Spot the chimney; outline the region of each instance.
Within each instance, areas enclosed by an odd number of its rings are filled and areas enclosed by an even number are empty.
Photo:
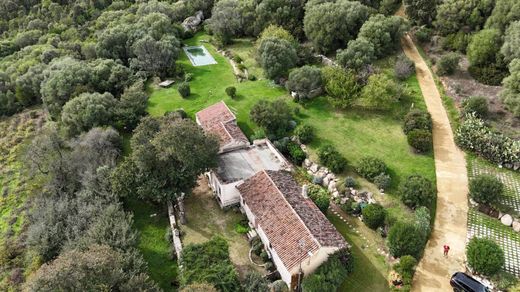
[[[302,186],[302,195],[306,200],[308,197],[308,185],[306,184]]]

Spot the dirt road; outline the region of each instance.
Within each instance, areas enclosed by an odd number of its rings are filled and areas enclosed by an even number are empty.
[[[433,122],[433,143],[437,182],[437,203],[436,216],[432,234],[425,250],[424,255],[418,266],[413,283],[413,291],[451,291],[449,280],[454,272],[463,270],[464,253],[467,230],[467,203],[468,183],[466,165],[464,154],[456,145],[453,138],[453,134],[448,117],[431,73],[427,65],[420,55],[412,40],[407,36],[402,39],[402,46],[405,53],[415,64],[420,87],[428,109],[432,116]],[[448,244],[451,248],[448,258],[443,256],[443,244]]]

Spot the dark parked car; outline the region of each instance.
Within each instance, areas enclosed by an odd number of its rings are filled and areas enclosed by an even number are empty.
[[[451,286],[452,286],[454,291],[459,292],[491,292],[488,288],[478,281],[472,277],[462,272],[457,272],[452,275],[450,282]]]

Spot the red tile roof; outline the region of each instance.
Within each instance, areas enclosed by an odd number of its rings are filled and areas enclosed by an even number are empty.
[[[240,142],[249,143],[247,138],[240,129],[236,123],[236,118],[223,101],[221,101],[196,113],[197,119],[203,129],[207,132],[212,133],[217,135],[220,141],[221,147],[233,142]]]
[[[303,197],[301,193],[301,188],[288,172],[282,171],[266,171],[259,172],[237,187],[241,194],[246,204],[254,215],[257,223],[265,233],[274,249],[288,270],[292,269],[308,256],[307,252],[316,252],[321,246],[342,248],[347,246],[345,241],[328,220],[312,201]],[[303,251],[300,247],[303,242]]]

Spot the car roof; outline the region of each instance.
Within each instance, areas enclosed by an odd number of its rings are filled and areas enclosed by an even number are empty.
[[[475,291],[484,292],[488,292],[487,287],[472,277],[462,272],[458,272],[454,274],[453,274],[452,278],[455,282],[459,282],[463,283],[467,286]]]

